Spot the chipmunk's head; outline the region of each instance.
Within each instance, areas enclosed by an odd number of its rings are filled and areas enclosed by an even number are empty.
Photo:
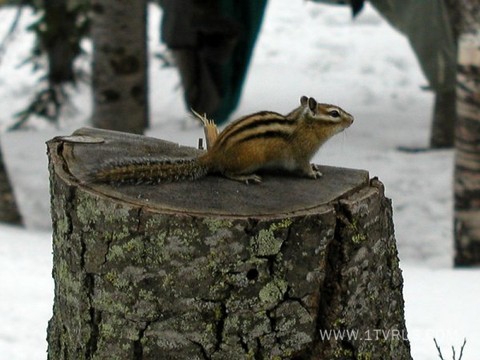
[[[304,108],[305,119],[313,124],[320,124],[331,131],[332,131],[332,135],[341,131],[350,126],[354,120],[353,116],[341,108],[335,105],[318,103],[313,97],[302,96],[300,100],[301,104]]]

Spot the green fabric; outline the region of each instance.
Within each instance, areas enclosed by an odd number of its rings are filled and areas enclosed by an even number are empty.
[[[456,42],[454,38],[446,7],[443,0],[370,0],[371,3],[390,24],[406,35],[416,55],[420,65],[432,89],[438,92],[452,91],[455,87],[456,71]]]
[[[261,24],[267,0],[162,0],[160,3],[164,11],[162,26],[162,39],[173,52],[182,81],[186,106],[202,114],[205,113],[218,124],[225,122],[238,104],[252,53]]]
[[[456,68],[456,43],[444,0],[370,0],[370,2],[389,23],[407,37],[415,53],[424,74],[428,81],[431,88],[436,92],[449,92],[455,90]],[[338,4],[345,3],[340,0],[311,0],[319,3]]]
[[[235,108],[239,102],[244,82],[257,37],[260,29],[267,0],[221,0],[221,11],[223,15],[234,18],[243,24],[243,33],[233,53],[231,60],[222,67],[224,93],[221,105],[213,117],[219,123],[224,122]]]

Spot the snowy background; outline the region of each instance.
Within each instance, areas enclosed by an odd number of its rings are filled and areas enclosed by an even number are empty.
[[[450,358],[452,344],[459,351],[463,338],[467,339],[463,360],[480,359],[480,317],[478,310],[480,291],[479,270],[452,270],[452,192],[453,152],[446,150],[414,154],[397,151],[398,146],[424,147],[428,145],[433,96],[420,88],[427,85],[406,39],[394,30],[369,6],[352,22],[349,8],[320,5],[298,0],[270,0],[240,105],[233,117],[261,110],[270,110],[285,113],[296,107],[301,95],[314,96],[318,101],[338,104],[356,117],[353,126],[326,144],[313,160],[318,163],[369,170],[371,177],[378,176],[386,187],[386,195],[393,199],[396,235],[405,282],[406,320],[414,360],[438,360],[433,338],[439,342],[445,358]],[[51,314],[53,298],[53,282],[51,278],[51,240],[47,164],[44,142],[55,136],[69,134],[76,128],[87,125],[91,107],[89,85],[82,84],[71,90],[72,106],[64,115],[58,129],[41,121],[32,121],[29,129],[1,134],[0,142],[27,230],[0,225],[0,360],[46,359],[46,326]],[[194,146],[202,132],[184,111],[178,76],[175,69],[161,68],[159,61],[151,60],[151,110],[152,128],[147,134]],[[27,105],[34,93],[39,74],[32,72],[30,65],[18,67],[29,55],[33,40],[32,35],[22,30],[16,33],[5,54],[0,54],[0,125],[3,129],[11,123],[15,113]],[[150,51],[152,55],[165,50],[158,40],[160,11],[152,6],[150,14]],[[0,13],[0,40],[10,25],[16,10],[1,8]],[[26,14],[19,25],[21,29],[32,22],[32,15]],[[87,70],[89,59],[78,60]],[[84,48],[89,51],[90,45],[85,42]]]

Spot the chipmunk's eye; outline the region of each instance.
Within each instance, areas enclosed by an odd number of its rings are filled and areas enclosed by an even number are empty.
[[[335,118],[341,117],[340,116],[340,115],[339,111],[335,110],[333,110],[329,112],[329,115]]]

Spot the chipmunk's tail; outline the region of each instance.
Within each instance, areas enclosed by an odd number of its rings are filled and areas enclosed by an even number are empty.
[[[113,160],[103,165],[95,172],[90,175],[90,181],[95,183],[138,184],[154,184],[166,182],[172,182],[184,180],[194,180],[205,176],[209,171],[208,167],[199,158],[185,159],[163,159],[139,157],[141,158],[131,158],[118,161]]]

